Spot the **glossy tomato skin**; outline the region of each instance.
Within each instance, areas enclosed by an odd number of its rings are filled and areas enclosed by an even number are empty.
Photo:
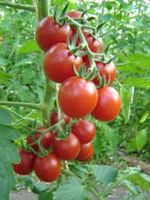
[[[65,43],[68,36],[72,34],[72,32],[70,26],[67,24],[65,24],[62,26],[55,22],[54,18],[50,16],[48,16],[41,20],[37,28],[36,35],[36,40],[40,48],[44,50],[44,51],[48,51],[52,46],[58,43],[63,42]]]
[[[65,14],[67,15],[73,19],[76,19],[81,18],[82,14],[82,13],[83,12],[74,10],[72,11],[71,11]]]
[[[36,132],[33,136],[33,134],[27,137],[27,143],[28,145],[32,145],[32,147],[33,147],[35,151],[39,151],[40,150],[38,145],[33,143],[35,142],[35,141],[40,138],[41,134],[40,132]],[[50,147],[52,143],[52,135],[50,131],[48,131],[48,132],[44,134],[42,139],[41,140],[41,144],[44,148],[48,150]],[[42,127],[38,129],[40,130],[38,131],[41,131],[46,130],[44,129],[46,128]]]
[[[14,170],[17,174],[24,175],[26,175],[33,171],[36,156],[32,152],[28,152],[23,149],[21,149],[19,150],[20,160],[21,158],[20,163],[16,164],[14,164],[12,165]]]
[[[45,182],[50,182],[56,180],[59,176],[61,172],[61,162],[59,158],[55,155],[53,153],[49,153],[47,156],[43,157],[37,157],[35,161],[34,169],[35,173],[39,179]]]
[[[55,111],[54,111],[50,113],[50,121],[51,125],[53,125],[57,123],[58,121],[58,113]],[[68,124],[70,123],[70,117],[69,117],[63,113],[61,113],[62,117],[67,125]]]
[[[121,99],[119,94],[117,90],[116,91],[113,87],[107,86],[104,87],[99,89],[98,90],[98,99],[97,104],[95,108],[92,113],[93,117],[97,119],[97,120],[104,121],[110,121],[114,120],[117,115],[119,114],[121,107]]]
[[[62,83],[63,82],[68,78],[75,75],[73,68],[75,65],[77,72],[80,67],[82,63],[82,58],[80,57],[76,57],[75,55],[71,54],[65,43],[59,43],[55,45],[45,54],[44,60],[43,62],[45,75],[46,75],[48,79],[58,83]]]
[[[67,79],[62,86],[59,91],[58,97],[58,101],[61,109],[66,115],[73,118],[77,118],[85,116],[91,113],[97,104],[98,96],[97,90],[95,86],[91,81],[87,81],[77,77],[72,77],[68,79]]]
[[[94,150],[93,145],[91,141],[90,143],[84,144],[81,145],[81,149],[79,154],[76,159],[80,161],[87,161],[91,160],[92,156],[93,158]]]
[[[74,123],[71,130],[72,130],[72,133],[75,134],[81,143],[81,144],[85,144],[91,142],[93,140],[96,133],[96,129],[93,123],[87,120],[81,119],[80,120]]]
[[[62,159],[65,160],[71,160],[77,157],[80,151],[80,145],[81,145],[78,139],[74,134],[70,133],[67,137],[68,138],[62,139],[57,138],[59,137],[54,137],[53,140],[52,147],[53,145],[53,150],[56,155],[57,156]]]

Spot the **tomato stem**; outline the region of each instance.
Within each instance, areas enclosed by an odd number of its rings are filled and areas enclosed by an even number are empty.
[[[40,104],[31,103],[21,102],[16,102],[4,101],[0,101],[0,105],[15,106],[29,107],[34,109],[41,110],[41,108]]]
[[[25,10],[33,12],[35,11],[34,7],[29,5],[14,3],[4,2],[0,2],[0,6],[10,7],[11,8]]]

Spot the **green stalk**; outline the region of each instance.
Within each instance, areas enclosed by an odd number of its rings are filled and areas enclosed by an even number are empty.
[[[41,106],[38,104],[32,103],[18,102],[3,101],[0,101],[0,105],[15,106],[29,107],[34,109],[41,110]]]
[[[50,123],[50,105],[55,89],[51,83],[46,77],[45,79],[45,87],[43,97],[41,101],[41,105],[42,113],[43,122],[44,126],[49,127]],[[37,16],[38,21],[39,21],[45,17],[48,16],[48,8],[49,0],[33,0],[33,1],[35,8]]]
[[[21,4],[13,3],[4,2],[0,2],[0,6],[11,7],[9,8],[20,9],[29,11],[34,12],[34,10],[35,10],[33,6]]]

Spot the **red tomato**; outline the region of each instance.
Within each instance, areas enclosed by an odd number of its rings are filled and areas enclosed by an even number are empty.
[[[80,11],[71,11],[65,14],[67,15],[73,19],[76,19],[81,18],[82,14],[82,12]]]
[[[54,111],[50,113],[50,121],[51,125],[53,125],[57,123],[58,121],[58,113]],[[67,125],[68,124],[70,123],[70,117],[69,117],[63,113],[61,113],[62,117]]]
[[[60,174],[61,170],[61,164],[60,159],[53,154],[54,153],[49,153],[47,156],[43,157],[37,157],[35,161],[34,169],[35,173],[39,179],[46,182],[50,182],[56,179],[57,179]]]
[[[103,52],[104,48],[103,50],[103,43],[101,39],[98,40],[93,37],[90,33],[83,31],[84,36],[88,44],[91,51],[94,52],[99,52],[99,53]]]
[[[77,118],[85,116],[91,113],[95,107],[97,103],[98,95],[97,90],[94,84],[90,81],[84,80],[80,78],[76,77],[72,77],[68,79],[67,79],[62,86],[59,91],[58,98],[59,104],[62,111],[67,115],[73,118]]]
[[[119,114],[121,107],[121,99],[119,93],[114,88],[109,86],[105,86],[105,87],[98,89],[98,99],[97,104],[95,108],[92,113],[93,117],[97,119],[97,120],[104,121],[111,121],[115,119],[115,117]]]
[[[76,159],[80,161],[88,161],[93,157],[94,151],[93,145],[92,142],[89,143],[81,145],[81,149],[79,154]]]
[[[75,134],[81,143],[81,144],[85,144],[88,143],[93,140],[96,133],[96,129],[93,123],[87,120],[84,120],[82,119],[73,124],[72,129],[72,133]]]
[[[26,175],[30,173],[33,169],[36,156],[32,152],[28,152],[23,149],[21,149],[20,148],[19,153],[21,159],[19,163],[17,164],[13,164],[13,168],[15,172],[21,175]]]
[[[35,149],[33,150],[39,151],[39,147],[38,144],[34,144],[35,141],[40,138],[41,135],[40,132],[36,132],[33,136],[33,134],[27,137],[27,144],[30,145],[28,144],[33,145],[31,146]],[[49,130],[48,132],[44,134],[42,139],[41,140],[41,144],[44,148],[48,150],[50,148],[52,141],[52,135]],[[41,127],[40,129],[39,127],[39,131],[41,131],[45,129],[46,128]]]
[[[71,29],[69,25],[67,24],[65,24],[62,26],[55,22],[54,18],[50,16],[48,16],[41,20],[37,28],[36,35],[36,40],[42,50],[43,49],[45,51],[49,50],[49,48],[58,43],[62,42],[66,42],[66,38],[70,36],[69,35],[73,34],[71,33]]]
[[[82,63],[82,58],[80,57],[76,57],[75,55],[71,54],[65,43],[59,43],[55,45],[45,54],[44,61],[44,71],[47,78],[55,82],[61,83],[71,76],[75,76],[74,69],[73,71],[73,66],[75,66],[77,71],[79,69]]]
[[[107,64],[106,64],[102,62],[96,62],[96,66],[98,69],[98,71],[101,76],[105,76],[107,82],[110,81],[110,83],[113,83],[115,79],[116,75],[116,68],[113,62],[111,62]],[[90,65],[89,61],[87,57],[88,56],[84,56],[83,61],[86,65],[88,68]],[[97,77],[95,78],[94,78],[93,82],[97,85],[99,85],[99,82]]]
[[[68,137],[64,139],[60,139],[57,137],[55,137],[54,136],[52,145],[54,153],[60,158],[64,160],[71,160],[77,157],[80,151],[80,143],[78,139],[75,135],[71,133]]]

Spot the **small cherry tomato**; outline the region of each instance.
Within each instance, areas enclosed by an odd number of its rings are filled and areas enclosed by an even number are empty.
[[[40,132],[36,132],[36,133],[31,135],[27,137],[27,144],[29,145],[33,145],[31,146],[35,149],[34,150],[38,151],[40,150],[38,144],[33,144],[40,138],[41,134]],[[43,136],[41,140],[41,144],[44,148],[48,150],[50,148],[52,141],[52,135],[50,131],[49,131],[47,132],[43,135]],[[42,131],[45,130],[45,129],[46,128],[42,127],[38,129],[40,130],[38,131]]]
[[[55,22],[54,18],[50,16],[48,16],[41,20],[37,28],[36,33],[36,40],[42,50],[43,49],[45,51],[49,50],[50,48],[51,47],[56,44],[62,42],[66,42],[67,37],[72,34],[72,32],[70,26],[68,24],[60,25],[59,24]]]
[[[75,134],[81,143],[82,144],[84,144],[88,143],[93,140],[96,133],[96,129],[93,123],[87,120],[80,119],[80,120],[74,123],[72,127],[72,133]]]
[[[24,149],[20,149],[19,152],[20,158],[20,162],[18,164],[14,164],[12,165],[14,170],[17,174],[24,175],[26,175],[33,171],[36,156],[35,155],[34,153],[25,151]]]
[[[45,182],[50,182],[55,180],[59,177],[61,170],[61,162],[59,158],[55,155],[53,153],[49,153],[47,156],[43,157],[37,157],[35,161],[34,169],[35,173],[39,179]]]
[[[57,123],[58,121],[58,113],[54,111],[50,113],[50,121],[51,125],[53,125]],[[67,125],[68,124],[70,123],[70,117],[69,117],[63,113],[61,113],[61,115]]]
[[[43,63],[44,65],[44,72],[48,79],[58,83],[62,83],[63,82],[68,78],[75,75],[73,67],[75,67],[77,71],[79,71],[78,70],[82,64],[82,58],[80,57],[78,57],[72,54],[71,53],[67,47],[68,46],[64,43],[59,43],[55,45],[45,54],[45,55]]]
[[[81,145],[81,149],[79,154],[76,159],[80,161],[87,161],[91,160],[92,156],[93,158],[94,150],[93,145],[91,141],[90,143],[84,144]]]
[[[93,117],[97,119],[97,120],[104,121],[110,121],[114,120],[117,115],[119,114],[121,107],[121,99],[119,93],[114,88],[109,86],[105,86],[105,87],[98,89],[98,99],[97,104],[92,113]]]
[[[72,77],[68,79],[67,79],[62,86],[59,91],[58,98],[59,104],[62,111],[68,116],[73,118],[77,118],[85,116],[91,113],[95,107],[97,103],[98,95],[97,90],[94,84],[90,81],[84,80],[80,78],[76,77]]]
[[[80,151],[80,143],[78,139],[74,134],[70,133],[67,137],[68,138],[62,139],[57,138],[59,137],[54,137],[53,140],[52,144],[53,150],[56,155],[57,156],[62,159],[65,160],[71,160],[77,157]]]

